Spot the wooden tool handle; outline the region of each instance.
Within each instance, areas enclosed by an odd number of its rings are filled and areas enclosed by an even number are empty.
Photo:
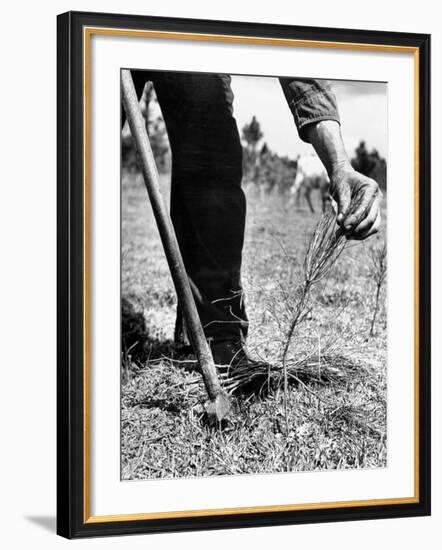
[[[222,391],[210,349],[204,334],[180,251],[171,218],[163,200],[155,161],[146,129],[144,120],[141,113],[130,70],[121,70],[122,100],[134,141],[139,154],[143,176],[158,228],[174,284],[185,318],[190,340],[200,366],[205,384],[210,400],[215,401]]]

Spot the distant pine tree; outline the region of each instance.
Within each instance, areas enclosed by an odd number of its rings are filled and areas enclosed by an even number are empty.
[[[365,141],[361,141],[355,151],[355,156],[351,159],[351,163],[354,168],[361,173],[374,179],[378,184],[382,190],[386,190],[387,182],[387,164],[385,159],[379,155],[379,153],[376,149],[372,149],[372,151],[368,151]]]
[[[263,132],[262,132],[260,124],[254,115],[251,121],[249,124],[245,124],[242,130],[242,137],[246,142],[253,152],[256,151],[257,144],[263,136]]]

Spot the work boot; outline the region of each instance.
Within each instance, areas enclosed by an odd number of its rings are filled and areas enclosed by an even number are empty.
[[[262,392],[264,385],[268,379],[270,365],[266,362],[262,361],[258,361],[250,357],[242,341],[213,341],[211,347],[214,362],[220,374],[224,373],[225,381],[229,378],[231,382],[239,375],[242,379],[241,385],[234,393]],[[248,374],[246,381],[243,379],[244,369]]]
[[[211,347],[214,363],[218,366],[236,368],[234,367],[246,363],[254,362],[249,358],[242,342],[228,341],[213,341]]]

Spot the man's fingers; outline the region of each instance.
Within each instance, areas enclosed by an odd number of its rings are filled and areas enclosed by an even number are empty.
[[[367,214],[352,232],[352,235],[356,236],[360,235],[364,233],[373,226],[377,219],[379,215],[379,201],[375,198]]]
[[[352,233],[348,237],[349,240],[356,240],[358,241],[363,240],[377,233],[378,233],[380,227],[381,221],[381,216],[379,211],[378,214],[373,224],[364,231],[357,234]]]
[[[351,209],[350,213],[346,217],[343,223],[344,229],[347,232],[353,231],[355,227],[359,225],[369,212],[377,194],[377,187],[365,187],[356,194],[352,201]]]

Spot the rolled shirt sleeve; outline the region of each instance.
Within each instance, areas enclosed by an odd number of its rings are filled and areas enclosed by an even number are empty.
[[[340,124],[339,114],[335,95],[332,91],[329,83],[325,80],[321,80],[302,78],[293,78],[281,77],[279,80],[290,109],[294,117],[295,122],[300,138],[304,141],[308,142],[307,133],[308,125],[324,120],[334,120]]]

